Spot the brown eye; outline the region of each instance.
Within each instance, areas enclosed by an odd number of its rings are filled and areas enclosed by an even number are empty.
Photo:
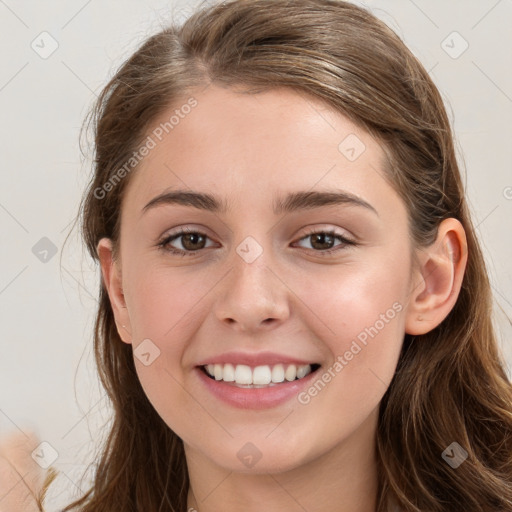
[[[157,245],[163,250],[183,256],[188,256],[193,255],[194,252],[199,252],[200,250],[205,248],[205,244],[208,236],[201,232],[185,230],[182,230],[177,233],[171,235],[167,237]],[[175,241],[181,245],[180,248],[170,244]]]
[[[320,255],[328,255],[340,250],[344,249],[348,246],[354,246],[358,244],[354,241],[348,239],[332,230],[328,231],[317,230],[319,231],[311,231],[299,240],[299,242],[306,240],[310,240],[310,243],[312,250]],[[334,245],[337,239],[341,243]]]
[[[206,237],[205,237],[199,233],[188,233],[183,235],[178,235],[180,236],[176,238],[181,238],[183,247],[187,250],[195,250],[203,248],[205,243]]]
[[[335,241],[335,237],[329,234],[323,233],[317,233],[309,236],[312,242],[311,245],[316,249],[324,250],[332,248]]]

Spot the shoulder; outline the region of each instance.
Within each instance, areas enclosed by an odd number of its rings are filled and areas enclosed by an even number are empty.
[[[40,512],[37,498],[43,490],[47,472],[35,462],[31,454],[40,443],[39,437],[33,432],[12,431],[12,432],[0,434],[0,498],[0,512]]]

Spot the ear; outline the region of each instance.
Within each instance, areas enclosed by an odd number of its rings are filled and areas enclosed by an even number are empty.
[[[465,231],[461,223],[456,218],[448,218],[441,222],[436,239],[429,247],[420,249],[418,256],[419,268],[415,269],[406,316],[405,329],[406,334],[417,335],[424,334],[436,328],[448,315],[456,303],[462,283],[467,262],[467,244]]]
[[[120,262],[113,259],[112,242],[110,238],[102,238],[97,245],[97,253],[100,261],[103,283],[108,293],[116,324],[118,332],[123,342],[132,344],[130,319],[123,292]]]

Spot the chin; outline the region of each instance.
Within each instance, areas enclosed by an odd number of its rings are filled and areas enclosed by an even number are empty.
[[[316,457],[312,454],[308,457],[304,450],[304,445],[300,451],[294,446],[287,446],[283,444],[282,440],[277,440],[277,444],[267,441],[257,442],[232,440],[229,446],[224,445],[220,446],[221,450],[215,450],[209,453],[205,452],[208,457],[215,465],[220,466],[226,470],[237,473],[250,474],[265,474],[269,473],[276,474],[294,470]]]

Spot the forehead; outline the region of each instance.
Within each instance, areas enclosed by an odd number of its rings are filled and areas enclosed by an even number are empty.
[[[342,188],[358,196],[374,196],[378,188],[387,186],[382,174],[383,151],[378,142],[360,127],[316,98],[287,88],[280,88],[256,94],[248,94],[240,90],[209,85],[204,91],[198,90],[174,105],[157,118],[148,132],[153,147],[141,162],[131,178],[124,204],[135,205],[140,210],[155,196],[169,189],[189,189],[212,194],[225,199],[229,207],[263,201],[273,210],[281,191],[310,190]],[[195,107],[180,110],[180,105],[190,104],[190,96],[195,100]]]

